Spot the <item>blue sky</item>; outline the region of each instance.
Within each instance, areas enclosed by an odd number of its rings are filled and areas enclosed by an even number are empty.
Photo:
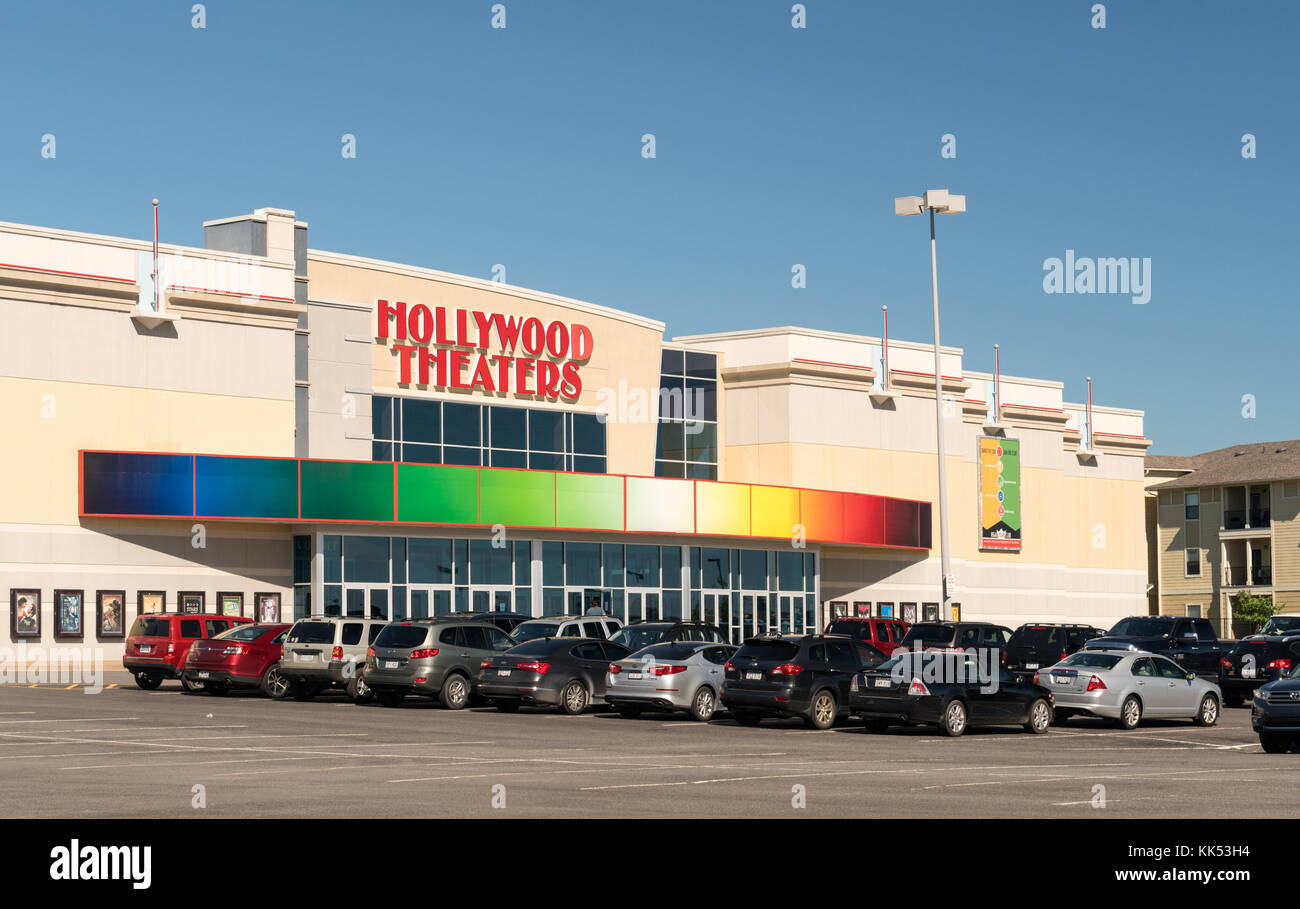
[[[1154,453],[1193,453],[1239,442],[1300,437],[1293,364],[1300,319],[1294,273],[1296,235],[1300,5],[1289,2],[1107,2],[1105,30],[1090,27],[1092,0],[1029,2],[807,0],[807,29],[792,29],[789,0],[506,0],[507,29],[490,28],[491,2],[276,4],[211,0],[203,31],[191,27],[190,2],[8,4],[0,15],[0,74],[7,96],[0,132],[0,219],[140,238],[150,234],[150,197],[161,197],[164,241],[201,246],[201,221],[270,206],[292,208],[311,223],[311,246],[485,276],[500,262],[510,282],[664,319],[670,335],[789,324],[877,334],[880,304],[890,305],[892,337],[930,339],[928,241],[923,219],[894,217],[892,197],[943,186],[968,195],[968,213],[938,222],[943,342],[965,348],[967,369],[990,370],[996,341],[1008,374],[1065,380],[1067,400],[1083,400],[1085,374],[1094,377],[1096,402],[1145,409]],[[1078,256],[1151,258],[1151,302],[1141,306],[1122,295],[1046,295],[1043,262],[1070,249]],[[356,135],[357,158],[340,156],[342,134]],[[807,288],[791,288],[793,264],[807,266]],[[642,134],[655,134],[657,158],[641,157]],[[956,159],[940,157],[943,134],[956,136]],[[1242,134],[1256,136],[1257,158],[1242,158]],[[40,156],[43,134],[55,135],[57,158]],[[1243,418],[1242,395],[1255,395],[1256,417]]]

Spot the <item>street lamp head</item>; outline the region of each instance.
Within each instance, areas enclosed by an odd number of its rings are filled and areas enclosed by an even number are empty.
[[[904,216],[917,215],[921,213],[922,209],[922,198],[918,196],[903,196],[895,198],[895,211],[896,215]]]

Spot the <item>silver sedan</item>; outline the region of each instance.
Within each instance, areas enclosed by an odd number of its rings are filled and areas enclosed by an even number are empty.
[[[1145,719],[1192,719],[1197,725],[1214,726],[1219,716],[1223,696],[1218,685],[1199,677],[1166,657],[1144,651],[1118,650],[1088,650],[1076,652],[1052,667],[1038,671],[1034,680],[1053,692],[1056,718],[1058,724],[1074,714],[1114,719],[1122,729],[1134,729]]]
[[[609,666],[606,682],[605,701],[618,709],[621,716],[634,717],[646,710],[686,711],[696,720],[707,722],[719,708],[718,696],[725,677],[724,666],[738,648],[725,644],[684,641],[675,641],[646,647]]]

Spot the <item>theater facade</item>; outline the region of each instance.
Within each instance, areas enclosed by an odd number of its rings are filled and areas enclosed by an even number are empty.
[[[664,323],[641,315],[476,278],[308,248],[308,225],[282,209],[204,223],[203,249],[0,223],[0,381],[10,442],[0,454],[0,584],[9,596],[11,642],[95,644],[115,657],[135,616],[163,610],[287,621],[310,614],[421,617],[467,610],[507,610],[550,616],[599,607],[625,621],[680,617],[716,622],[736,638],[766,630],[802,632],[841,614],[939,618],[933,353],[927,344],[789,327],[664,338]],[[1064,401],[1062,382],[969,371],[956,347],[941,350],[955,597],[960,618],[1107,622],[1145,609],[1142,412]]]

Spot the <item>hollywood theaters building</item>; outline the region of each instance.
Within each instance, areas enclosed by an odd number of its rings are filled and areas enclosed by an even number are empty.
[[[491,281],[308,248],[308,226],[289,211],[262,208],[250,215],[205,223],[204,249],[0,223],[0,390],[8,442],[0,452],[0,586],[9,595],[10,641],[95,643],[113,658],[136,615],[162,610],[286,620],[311,614],[420,617],[466,610],[512,610],[541,615],[581,612],[595,603],[624,621],[676,617],[715,621],[737,638],[760,630],[806,631],[839,614],[939,618],[933,353],[930,345],[790,327],[666,338],[656,319]],[[1100,623],[1146,611],[1142,412],[1065,402],[1061,382],[970,371],[956,347],[942,349],[953,574],[960,617],[1016,624],[1032,619]]]

